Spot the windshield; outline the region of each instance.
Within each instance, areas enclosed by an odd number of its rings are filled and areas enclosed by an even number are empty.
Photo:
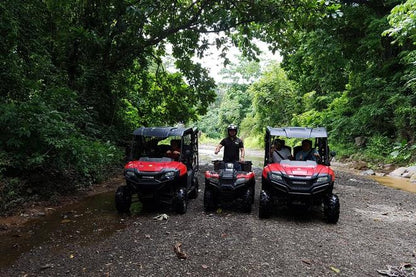
[[[181,137],[174,136],[165,138],[157,137],[139,136],[135,136],[132,147],[132,160],[145,160],[145,158],[161,158],[163,157],[174,158],[172,153],[174,152],[178,160],[181,153]],[[172,155],[172,157],[169,156]]]
[[[268,136],[266,140],[265,155],[265,165],[271,163],[279,163],[286,160],[297,161],[312,161],[321,164],[329,165],[329,149],[326,137],[322,138],[318,137],[314,138],[293,138],[278,136]]]
[[[190,151],[196,153],[197,153],[197,146],[196,142],[192,147],[192,139],[191,134],[187,134],[182,137],[178,136],[161,137],[147,136],[134,136],[134,140],[130,157],[131,160],[145,160],[149,158],[162,158],[166,157],[177,161],[185,161],[187,157],[186,157],[185,153]],[[194,155],[193,159],[197,159],[197,155]]]

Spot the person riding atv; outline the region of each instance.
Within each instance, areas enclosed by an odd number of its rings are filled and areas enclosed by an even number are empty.
[[[245,152],[243,142],[236,136],[238,129],[236,125],[232,124],[227,127],[228,137],[222,140],[215,150],[215,154],[219,153],[220,149],[224,146],[224,153],[223,160],[217,160],[213,161],[214,165],[214,171],[205,171],[204,207],[205,211],[209,212],[220,206],[227,206],[239,202],[242,206],[243,211],[249,213],[251,209],[254,199],[255,176],[251,169],[252,165],[251,161],[244,161]]]
[[[214,153],[217,154],[219,153],[222,147],[224,147],[223,161],[227,163],[233,163],[236,170],[241,170],[241,166],[239,162],[244,162],[245,151],[243,141],[239,138],[237,136],[238,131],[238,127],[234,124],[230,124],[227,128],[227,132],[228,136],[221,141],[216,148]]]

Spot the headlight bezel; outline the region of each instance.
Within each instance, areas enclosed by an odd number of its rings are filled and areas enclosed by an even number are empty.
[[[178,173],[178,171],[176,170],[166,170],[168,171],[164,171],[161,177],[161,180],[173,180],[177,177]]]
[[[129,168],[130,169],[126,169],[124,172],[124,176],[127,178],[135,177],[136,175],[136,171],[135,169]]]
[[[315,183],[320,184],[329,183],[331,180],[331,176],[329,175],[318,175],[317,179],[316,179]]]
[[[270,172],[269,177],[271,181],[278,182],[283,182],[283,177],[281,173],[279,172]]]

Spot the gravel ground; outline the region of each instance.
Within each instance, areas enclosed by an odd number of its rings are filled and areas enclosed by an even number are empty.
[[[258,219],[258,197],[261,184],[261,169],[256,167],[256,195],[253,210],[249,215],[232,209],[212,214],[203,213],[203,193],[196,199],[190,201],[186,215],[178,215],[168,211],[169,219],[160,221],[152,219],[161,211],[152,211],[125,218],[119,217],[126,227],[119,230],[103,240],[87,244],[71,240],[57,247],[52,242],[36,247],[25,253],[10,267],[1,269],[0,276],[381,276],[376,270],[386,270],[388,265],[399,266],[404,263],[416,264],[416,218],[415,214],[416,198],[414,194],[385,187],[364,177],[341,171],[336,171],[337,178],[334,192],[338,194],[341,204],[340,221],[335,225],[325,223],[321,211],[317,209],[302,213],[281,209],[269,219],[263,220]],[[176,243],[182,243],[181,249],[186,255],[187,259],[179,259],[173,250]],[[201,191],[203,191],[203,174],[200,174]],[[201,173],[208,167],[202,166]]]

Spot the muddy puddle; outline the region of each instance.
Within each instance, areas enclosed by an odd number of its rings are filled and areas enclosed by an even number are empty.
[[[381,184],[390,187],[397,189],[414,193],[416,193],[416,184],[409,181],[409,179],[403,178],[397,178],[386,176],[372,176],[371,178]]]
[[[29,221],[23,226],[0,235],[0,267],[6,267],[12,265],[15,260],[23,253],[30,251],[30,249],[44,245],[51,245],[54,250],[59,251],[64,245],[79,244],[87,245],[105,239],[115,232],[125,227],[124,218],[117,213],[114,204],[114,192],[109,192],[89,197],[78,203],[60,208],[48,215]]]

